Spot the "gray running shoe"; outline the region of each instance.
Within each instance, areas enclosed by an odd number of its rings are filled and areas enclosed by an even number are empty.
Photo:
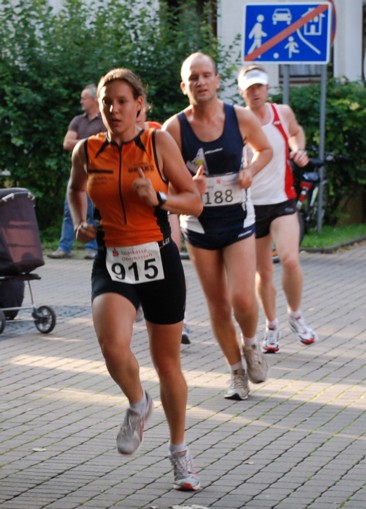
[[[244,369],[238,369],[233,372],[231,376],[231,380],[229,388],[225,396],[226,399],[243,400],[247,399],[249,395],[248,377]]]
[[[144,426],[151,414],[153,409],[153,401],[149,394],[146,392],[147,403],[145,412],[143,415],[131,408],[127,409],[124,421],[117,436],[117,448],[119,452],[124,455],[130,455],[137,451],[142,442],[143,436]]]
[[[253,383],[262,383],[267,379],[268,375],[269,367],[264,355],[259,348],[257,344],[255,344],[248,346],[244,346],[243,351],[244,357],[246,361],[247,365],[247,369],[249,380]]]
[[[174,487],[176,490],[187,491],[196,491],[200,489],[200,481],[193,464],[193,461],[188,448],[186,450],[177,453],[171,454],[169,458],[174,469]]]

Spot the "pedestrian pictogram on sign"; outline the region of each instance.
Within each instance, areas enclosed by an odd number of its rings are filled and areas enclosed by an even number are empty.
[[[244,9],[244,61],[252,61],[288,64],[295,63],[313,63],[326,64],[329,60],[331,36],[332,4],[327,1],[314,3],[306,2],[291,3],[271,4],[245,4]]]

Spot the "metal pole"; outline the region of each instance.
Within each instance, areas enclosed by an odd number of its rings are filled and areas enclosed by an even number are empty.
[[[320,128],[319,151],[318,156],[320,160],[324,160],[325,148],[325,132],[326,110],[327,84],[327,65],[323,65],[321,75],[321,83],[320,106]],[[323,213],[322,215],[323,201],[323,182],[325,174],[325,170],[324,166],[319,168],[320,185],[319,183],[318,209],[317,214],[317,230],[319,234],[322,229]]]

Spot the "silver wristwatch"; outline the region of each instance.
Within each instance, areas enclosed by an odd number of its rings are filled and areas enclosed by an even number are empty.
[[[166,194],[166,193],[158,191],[156,194],[157,194],[157,198],[159,203],[158,202],[158,207],[160,207],[161,208],[166,202],[168,198]]]

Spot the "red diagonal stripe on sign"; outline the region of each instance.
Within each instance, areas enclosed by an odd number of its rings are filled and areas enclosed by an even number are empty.
[[[330,4],[323,4],[318,6],[291,25],[280,32],[244,58],[245,61],[251,61],[257,58],[287,37],[303,26],[308,22],[325,11],[329,8]]]

